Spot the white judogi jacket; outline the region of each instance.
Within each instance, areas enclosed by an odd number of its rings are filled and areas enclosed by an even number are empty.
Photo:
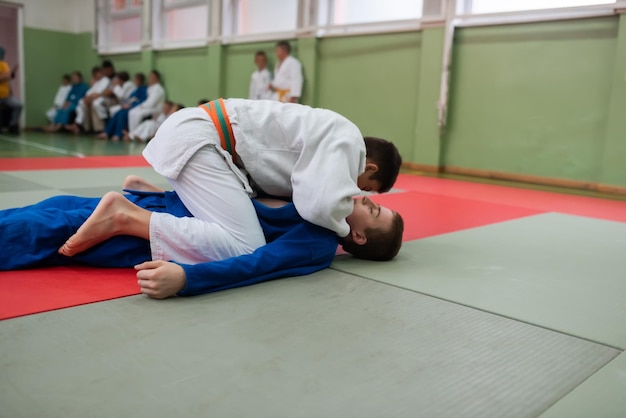
[[[136,88],[135,84],[131,81],[127,81],[122,85],[116,85],[113,89],[114,94],[120,102],[129,98]]]
[[[249,99],[258,100],[267,99],[271,99],[272,91],[268,88],[271,81],[271,76],[269,70],[264,69],[261,71],[257,70],[252,73],[249,91]]]
[[[66,85],[61,85],[58,90],[55,96],[54,101],[54,107],[57,108],[62,108],[65,103],[70,90],[72,86],[73,85],[70,84]]]
[[[106,90],[109,86],[111,81],[108,77],[104,76],[103,77],[92,85],[88,90],[84,96],[88,96],[95,93],[100,94]]]
[[[227,99],[225,104],[236,141],[237,162],[261,189],[274,196],[291,196],[298,212],[307,221],[334,231],[341,237],[348,236],[350,228],[345,219],[353,210],[353,197],[360,194],[356,178],[365,171],[366,149],[362,134],[354,124],[342,116],[329,110],[312,108],[302,105],[263,100]],[[175,180],[191,157],[203,146],[213,145],[221,149],[220,143],[207,112],[199,108],[185,108],[170,116],[143,152],[145,158],[159,174]],[[240,175],[239,169],[233,167],[234,175]]]
[[[151,85],[147,87],[147,97],[145,101],[138,105],[135,109],[142,109],[142,112],[149,114],[157,112],[161,110],[161,107],[165,99],[165,91],[163,86],[159,83]]]
[[[271,82],[275,89],[286,90],[290,90],[286,95],[282,97],[282,102],[289,102],[291,97],[301,97],[303,81],[302,68],[301,63],[295,58],[290,55],[281,63],[276,63],[274,74],[274,80]],[[278,92],[274,92],[273,97],[274,100],[280,100],[280,96]]]

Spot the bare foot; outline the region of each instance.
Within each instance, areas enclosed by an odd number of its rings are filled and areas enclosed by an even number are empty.
[[[111,141],[116,142],[117,142],[121,139],[116,135],[115,135],[111,137]]]
[[[98,139],[102,139],[104,140],[108,139],[108,135],[104,132],[103,132],[99,134],[98,134],[96,138]]]
[[[84,251],[118,234],[119,225],[122,221],[120,218],[124,216],[122,209],[122,205],[127,201],[120,193],[114,192],[108,192],[103,197],[94,211],[78,230],[74,235],[72,235],[58,251],[61,255],[72,256]]]
[[[123,137],[123,141],[126,142],[130,142],[131,140],[130,136],[129,136],[128,132],[124,132]]]
[[[138,176],[134,175],[130,175],[125,178],[123,183],[122,188],[131,190],[153,192],[163,192],[164,190],[158,187],[153,185],[144,179]]]
[[[70,125],[66,125],[65,128],[66,129],[74,134],[78,134],[80,133],[80,129],[77,124],[72,124]]]
[[[43,128],[44,132],[51,133],[58,132],[60,128],[60,126],[58,125],[50,125]]]

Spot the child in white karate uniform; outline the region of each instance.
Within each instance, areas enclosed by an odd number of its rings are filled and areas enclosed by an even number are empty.
[[[134,130],[124,134],[124,141],[136,140],[140,142],[145,142],[153,138],[161,124],[173,113],[183,108],[183,105],[174,103],[168,100],[163,103],[162,110],[160,113],[155,113],[152,118],[144,121]]]
[[[46,112],[46,116],[51,123],[53,122],[57,112],[57,110],[63,107],[66,101],[68,95],[71,88],[71,80],[70,75],[66,74],[62,76],[62,83],[59,87],[56,94],[54,99],[53,106]]]
[[[249,99],[257,100],[270,99],[272,95],[272,91],[270,89],[271,76],[269,71],[267,68],[267,57],[264,51],[258,51],[255,55],[255,60],[254,60],[257,70],[253,72],[250,83],[249,92]]]

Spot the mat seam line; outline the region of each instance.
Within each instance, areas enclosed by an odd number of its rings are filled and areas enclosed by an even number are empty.
[[[617,346],[593,340],[589,338],[576,335],[563,331],[561,331],[545,326],[532,323],[531,322],[509,316],[455,301],[431,294],[389,283],[343,270],[331,266],[330,269],[356,277],[376,282],[385,285],[408,291],[430,297],[444,301],[476,310],[508,319],[528,325],[533,326],[564,335],[582,340],[596,344],[619,351],[620,354],[626,352],[626,349]]]

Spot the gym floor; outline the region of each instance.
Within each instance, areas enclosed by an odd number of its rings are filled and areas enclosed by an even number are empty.
[[[626,234],[626,202],[618,199],[583,196],[497,184],[402,174],[393,192],[374,199],[402,213],[406,223],[405,244],[396,260],[386,263],[366,262],[339,255],[330,269],[306,277],[290,278],[202,296],[155,301],[139,294],[1,320],[0,326],[0,417],[327,417],[626,417]],[[24,133],[19,137],[0,135],[0,209],[27,205],[57,194],[96,196],[119,188],[126,174],[138,174],[162,186],[167,184],[138,157],[144,145],[99,141],[86,137]],[[35,297],[44,300],[48,291],[74,292],[72,283],[50,272],[45,289],[28,284],[14,292],[27,272],[0,272],[0,300]],[[135,279],[130,271],[113,271],[132,286]],[[79,270],[87,281],[89,269]]]

